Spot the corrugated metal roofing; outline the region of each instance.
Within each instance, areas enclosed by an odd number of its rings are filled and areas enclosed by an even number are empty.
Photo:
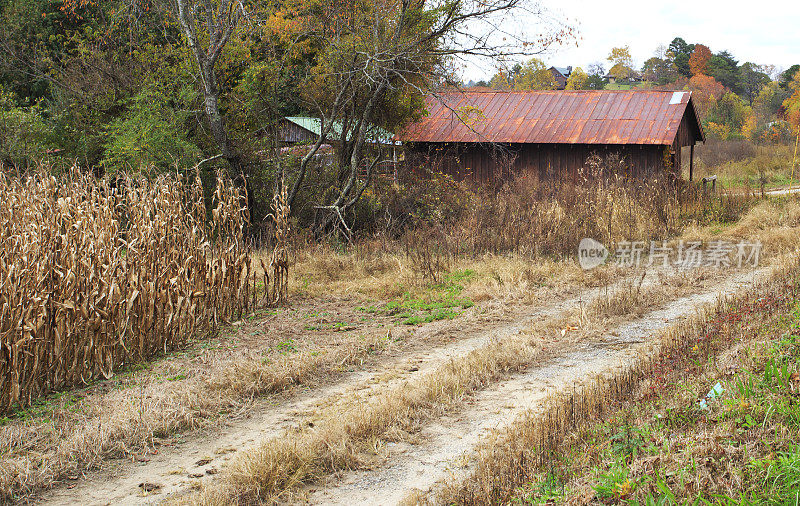
[[[284,119],[319,136],[321,132],[321,123],[319,118],[314,117],[292,116]],[[380,127],[372,125],[369,129],[366,136],[367,142],[371,142],[383,144],[398,144],[394,139],[393,134]],[[329,137],[336,138],[341,137],[341,133],[342,127],[340,122],[336,121],[333,125]]]
[[[427,116],[403,129],[396,137],[406,142],[476,142],[562,144],[632,144],[671,145],[678,131],[682,118],[690,103],[691,93],[655,90],[633,91],[583,91],[455,91],[439,93],[426,99]]]

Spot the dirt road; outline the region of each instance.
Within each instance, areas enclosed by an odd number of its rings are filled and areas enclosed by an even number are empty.
[[[733,276],[712,290],[674,300],[662,309],[651,312],[642,318],[622,325],[589,342],[556,347],[545,361],[510,379],[478,392],[465,410],[446,416],[423,430],[423,442],[415,445],[396,445],[390,449],[385,465],[375,469],[353,472],[338,477],[322,487],[310,487],[310,502],[314,504],[397,504],[412,493],[429,491],[438,481],[453,475],[463,475],[470,467],[470,452],[493,431],[504,428],[522,414],[533,409],[552,391],[569,389],[587,379],[611,372],[633,359],[657,332],[692,314],[697,308],[715,302],[718,296],[733,293],[752,283],[762,272],[752,272],[744,275]]]
[[[134,462],[111,462],[106,468],[72,484],[70,488],[62,487],[44,494],[41,503],[58,505],[85,504],[156,504],[169,494],[187,490],[211,479],[238,453],[251,448],[264,439],[278,436],[287,429],[309,423],[322,408],[340,402],[348,402],[355,394],[363,398],[434,369],[446,361],[462,356],[494,340],[518,333],[538,321],[555,316],[596,295],[597,290],[584,290],[575,296],[540,306],[524,315],[513,315],[510,323],[479,320],[432,325],[422,332],[451,334],[451,339],[436,338],[435,342],[445,342],[440,346],[412,348],[366,369],[345,376],[335,383],[318,389],[310,389],[286,401],[265,400],[257,401],[242,420],[230,420],[223,425],[208,429],[170,447],[161,447],[158,453]],[[422,341],[429,336],[417,336]]]
[[[466,472],[470,465],[470,452],[493,430],[504,427],[525,411],[532,409],[552,390],[571,387],[582,379],[614,370],[635,354],[659,330],[693,313],[701,306],[715,301],[720,293],[729,293],[744,288],[766,272],[762,271],[734,272],[644,315],[603,332],[601,336],[582,342],[558,339],[548,346],[545,359],[523,371],[477,391],[462,408],[448,413],[423,428],[418,442],[389,444],[383,463],[369,470],[360,470],[329,478],[326,483],[308,487],[305,491],[308,501],[320,504],[395,504],[416,490],[427,491],[445,476]],[[392,388],[434,371],[442,365],[498,340],[513,339],[538,322],[558,318],[600,295],[601,291],[595,288],[562,300],[554,300],[513,318],[511,322],[471,322],[463,327],[457,321],[440,330],[451,334],[434,347],[413,349],[397,354],[366,369],[346,375],[334,384],[311,390],[283,401],[257,401],[246,418],[190,435],[183,443],[160,448],[159,453],[139,462],[118,462],[73,484],[49,492],[41,497],[41,502],[48,504],[151,504],[211,481],[231,460],[269,438],[281,437],[287,429],[311,424],[324,408],[351,405],[355,402],[366,403]],[[646,284],[658,283],[657,276],[648,276]]]

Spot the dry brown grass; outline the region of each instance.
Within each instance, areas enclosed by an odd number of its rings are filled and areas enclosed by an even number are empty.
[[[706,176],[717,175],[718,185],[730,188],[748,189],[760,194],[761,184],[767,187],[786,186],[790,179],[793,145],[755,145],[748,141],[710,141],[694,150],[696,164],[694,177],[698,180]],[[688,179],[688,164],[684,164],[684,177]]]
[[[470,269],[479,274],[472,280],[475,286],[482,284],[488,293],[477,297],[507,296],[520,299],[527,289],[563,279],[569,281],[579,278],[582,285],[603,284],[603,277],[614,276],[613,269],[598,269],[584,274],[573,261],[579,240],[589,237],[599,240],[612,250],[619,241],[630,240],[643,241],[668,239],[682,234],[684,230],[709,230],[713,227],[724,227],[735,221],[756,202],[748,195],[724,195],[718,198],[704,197],[696,187],[659,178],[644,180],[627,180],[616,175],[601,175],[608,169],[598,166],[584,184],[576,185],[564,182],[541,182],[524,174],[506,183],[499,193],[488,191],[473,192],[452,182],[443,189],[442,209],[429,209],[414,227],[403,231],[394,240],[389,233],[377,234],[373,239],[361,239],[354,246],[334,248],[327,244],[308,246],[297,250],[291,282],[293,292],[315,296],[332,293],[365,295],[374,298],[391,298],[399,296],[423,282],[434,283],[449,271]],[[500,271],[490,264],[504,264],[503,258],[511,259]],[[514,264],[515,272],[509,272],[509,264]]]
[[[325,245],[316,245],[296,252],[290,275],[290,292],[296,297],[350,296],[378,300],[390,300],[407,294],[415,298],[425,293],[433,282],[414,269],[404,252],[393,249],[360,248],[342,252]],[[573,258],[557,259],[549,257],[533,258],[515,253],[501,254],[486,253],[481,255],[451,258],[449,265],[450,272],[470,272],[474,274],[464,281],[464,296],[477,303],[490,300],[511,303],[515,302],[530,303],[535,301],[537,292],[556,290],[573,290],[586,287],[605,286],[626,275],[627,270],[611,264],[588,271],[582,269]]]
[[[364,252],[356,251],[340,252],[325,243],[296,251],[290,274],[289,289],[294,296],[304,296],[317,297],[335,294],[342,296],[354,295],[383,299],[387,299],[399,296],[405,291],[406,287],[414,284],[416,278],[411,270],[403,253],[387,251]]]
[[[703,226],[692,225],[686,228],[679,239],[686,241],[702,241],[706,243],[719,240],[734,242],[744,241],[758,241],[762,243],[761,261],[783,263],[782,257],[800,248],[800,200],[795,196],[790,197],[775,197],[760,201],[755,205],[735,223],[725,224],[715,223]]]
[[[700,268],[684,271],[644,270],[620,283],[610,290],[606,287],[601,294],[588,305],[584,315],[589,320],[597,320],[608,324],[620,317],[628,319],[634,316],[639,317],[643,315],[648,311],[662,305],[670,300],[695,292],[702,287],[702,282],[708,279],[720,279],[730,274],[731,270],[714,271]],[[648,274],[652,274],[650,278],[646,278]]]
[[[111,377],[115,371],[183,344],[188,337],[213,330],[221,322],[248,310],[253,286],[248,282],[250,262],[242,234],[246,220],[238,192],[226,178],[219,177],[212,218],[208,220],[199,178],[190,183],[164,177],[154,181],[126,178],[111,183],[73,172],[64,180],[43,174],[21,179],[0,175],[0,326],[0,413],[26,404],[51,391]]]
[[[504,254],[513,253],[531,258],[572,255],[583,238],[589,237],[611,246],[626,240],[661,240],[680,234],[687,225],[721,221],[733,222],[753,204],[754,198],[748,194],[705,196],[697,186],[680,181],[672,181],[666,176],[647,179],[626,179],[613,169],[598,162],[598,166],[589,168],[580,176],[585,179],[579,184],[559,180],[541,181],[532,175],[522,174],[505,184],[499,192],[485,190],[476,192],[468,206],[450,213],[446,220],[434,219],[407,232],[404,241],[411,244],[445,249],[451,258],[476,256],[486,253]],[[433,250],[429,257],[438,258]]]
[[[578,289],[602,286],[606,286],[628,274],[625,270],[612,264],[588,271],[580,268],[577,262],[572,259],[557,260],[552,258],[544,257],[533,260],[528,257],[514,254],[501,255],[485,254],[474,258],[456,259],[453,264],[455,270],[475,272],[475,276],[466,286],[462,295],[476,301],[494,300],[506,303],[517,301],[524,303],[536,303],[539,293],[548,298],[554,292],[568,293]]]

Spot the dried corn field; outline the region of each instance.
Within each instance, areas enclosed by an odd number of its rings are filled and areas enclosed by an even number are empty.
[[[256,299],[247,244],[242,236],[248,219],[237,188],[225,177],[219,177],[209,217],[200,180],[162,177],[154,181],[130,177],[104,182],[74,171],[62,179],[42,174],[21,179],[0,175],[0,313],[0,413],[28,404],[49,392],[108,377],[120,369],[181,345],[191,336],[213,331],[219,323],[246,312]]]

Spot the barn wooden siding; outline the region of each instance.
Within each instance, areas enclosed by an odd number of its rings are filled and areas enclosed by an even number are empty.
[[[670,148],[672,159],[672,164],[676,173],[680,174],[682,166],[681,152],[683,147],[693,146],[697,140],[703,140],[704,136],[699,127],[700,123],[696,110],[693,105],[687,108],[681,119],[680,125]]]
[[[278,135],[281,143],[288,144],[303,143],[308,142],[313,143],[317,138],[317,134],[306,129],[284,118],[278,122]]]
[[[568,145],[546,144],[512,144],[502,145],[418,143],[406,147],[406,166],[413,171],[429,169],[451,175],[457,180],[469,180],[475,182],[494,181],[508,178],[514,174],[535,174],[542,178],[559,178],[576,181],[588,158],[595,153],[604,159],[614,153],[622,158],[626,175],[636,177],[657,173],[664,169],[665,151],[669,147],[653,145],[596,145],[576,144]],[[679,162],[679,151],[673,157]]]

